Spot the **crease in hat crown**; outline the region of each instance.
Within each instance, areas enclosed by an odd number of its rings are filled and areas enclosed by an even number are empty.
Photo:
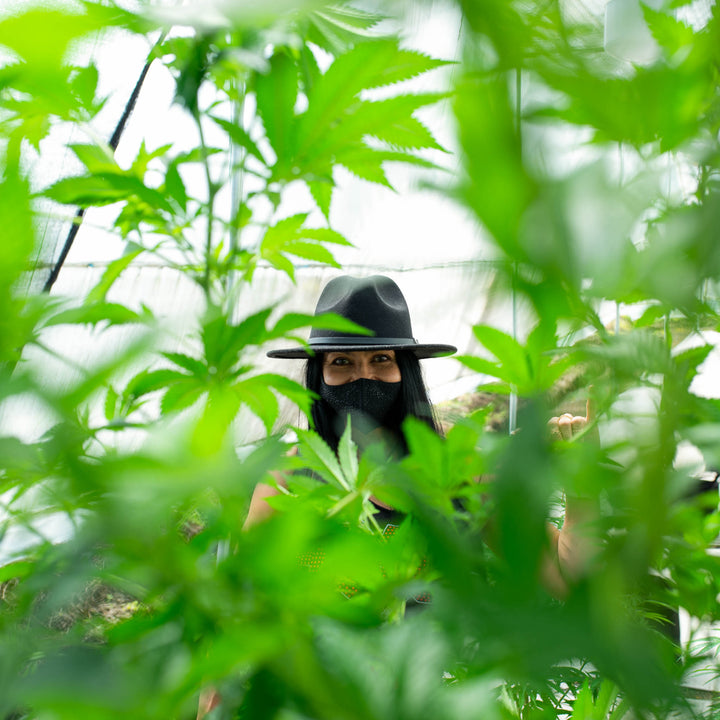
[[[310,331],[309,348],[302,347],[268,351],[267,356],[278,358],[307,358],[318,352],[340,350],[407,349],[420,358],[427,358],[455,353],[457,349],[450,345],[420,343],[414,338],[408,306],[400,289],[394,281],[387,276],[377,275],[361,278],[344,275],[331,279],[322,291],[315,310],[315,315],[330,313],[337,314],[370,330],[372,335],[365,335],[315,327]]]

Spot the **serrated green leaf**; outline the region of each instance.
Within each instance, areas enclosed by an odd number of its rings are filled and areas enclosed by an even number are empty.
[[[577,695],[573,704],[573,711],[571,716],[571,720],[592,720],[593,716],[593,697],[588,682],[586,681]]]
[[[73,122],[89,120],[88,112],[82,108],[70,88],[71,69],[67,66],[37,67],[22,62],[11,66],[8,70],[0,74],[0,83],[9,83],[12,92],[3,93],[3,106],[12,112],[20,123],[21,133],[25,124],[35,130],[44,121],[54,117]]]
[[[303,228],[302,224],[308,215],[300,214],[283,219],[267,230],[260,247],[260,256],[277,268],[286,272],[290,277],[294,279],[294,267],[286,255],[289,254],[337,267],[338,265],[330,251],[318,242],[309,242],[303,238],[317,239],[322,242],[330,242],[336,244],[349,244],[339,233],[323,228]]]
[[[172,212],[171,208],[161,193],[144,185],[142,181],[133,175],[108,173],[104,172],[89,176],[82,176],[62,179],[41,193],[47,197],[58,202],[86,207],[98,205],[104,205],[136,197],[145,202],[152,207]]]
[[[335,231],[325,228],[305,228],[301,226],[307,218],[307,214],[300,214],[283,219],[267,230],[260,246],[260,256],[276,267],[288,273],[289,277],[294,278],[294,267],[285,255],[292,255],[313,261],[337,267],[337,262],[330,251],[320,243],[330,243],[344,245],[351,245],[344,237]],[[319,241],[311,243],[308,239]]]
[[[309,41],[314,43],[334,55],[338,55],[347,52],[355,43],[376,37],[373,28],[384,18],[380,15],[366,12],[347,6],[332,6],[309,13],[307,17],[308,27],[306,34]]]
[[[247,204],[243,203],[239,207],[231,223],[233,228],[241,229],[247,226],[252,219],[253,215],[252,209]],[[238,254],[242,255],[244,252],[247,256],[247,251],[239,251]]]
[[[86,298],[85,302],[91,304],[104,301],[108,292],[114,283],[121,274],[138,256],[144,252],[144,248],[138,246],[131,243],[128,246],[126,254],[110,263],[104,272],[99,282],[91,289]]]
[[[173,352],[163,352],[162,355],[173,363],[186,370],[192,375],[199,378],[206,377],[208,373],[208,369],[207,365],[198,359],[183,353]]]
[[[25,138],[35,149],[38,152],[40,152],[40,143],[48,134],[52,126],[48,115],[38,114],[33,116],[27,117],[23,120],[17,132],[20,136]]]
[[[351,419],[348,415],[348,420],[338,445],[338,456],[339,464],[347,485],[350,489],[355,490],[357,486],[358,466],[358,449],[352,438]]]
[[[297,329],[311,326],[315,316],[306,314],[296,313],[285,313],[268,331],[268,340],[283,337]]]
[[[428,169],[437,170],[445,169],[426,159],[404,152],[396,152],[388,150],[379,150],[367,148],[367,150],[371,150],[374,163],[398,162]],[[356,154],[364,156],[366,152],[366,148],[351,151],[348,155],[350,162],[354,161]],[[345,155],[341,158],[344,162]]]
[[[473,326],[473,333],[480,343],[497,358],[502,369],[505,379],[519,386],[526,384],[529,379],[529,369],[526,349],[516,340],[511,336],[493,327],[482,325]]]
[[[18,470],[22,472],[33,471],[38,463],[38,447],[24,442],[15,437],[9,436],[0,437],[0,455],[3,459],[4,470],[13,472]]]
[[[200,387],[194,382],[184,382],[175,384],[168,388],[161,399],[160,408],[163,414],[174,412],[179,412],[189,408],[195,404],[207,391],[207,387]]]
[[[625,719],[630,716],[630,709],[629,704],[626,699],[621,699],[617,704],[610,715],[608,715],[607,720],[621,720]]]
[[[20,580],[31,575],[36,568],[36,563],[31,560],[18,560],[5,564],[0,567],[0,583],[6,582],[9,580],[20,579]]]
[[[162,157],[167,154],[172,147],[172,144],[166,144],[159,147],[152,151],[148,151],[144,139],[139,149],[136,157],[132,164],[130,173],[138,178],[143,178],[147,171],[149,163],[153,160]]]
[[[279,414],[279,404],[274,394],[266,384],[262,376],[255,376],[236,384],[233,388],[242,402],[246,404],[249,408],[263,423],[268,434],[270,434]]]
[[[76,68],[71,78],[71,87],[74,94],[85,109],[92,113],[100,107],[96,102],[95,98],[99,77],[98,70],[93,63],[85,67]]]
[[[195,35],[174,39],[176,49],[183,45],[184,52],[176,55],[176,62],[179,72],[176,76],[176,101],[183,106],[193,115],[198,114],[198,96],[201,88],[207,76],[215,49],[213,45],[213,34],[209,32],[199,32]]]
[[[582,354],[588,358],[605,363],[612,367],[617,374],[633,376],[640,374],[657,373],[663,374],[671,371],[672,363],[668,350],[662,338],[647,331],[641,330],[629,335],[612,335],[607,337],[603,345],[587,345],[582,348]]]
[[[210,389],[202,416],[194,429],[191,439],[191,450],[195,456],[208,457],[216,454],[222,447],[227,437],[232,423],[240,409],[241,399],[238,393],[230,391],[229,387],[217,387]]]
[[[500,379],[504,379],[501,366],[486,359],[474,356],[463,355],[459,355],[454,358],[461,363],[475,372]]]
[[[350,491],[342,472],[340,465],[335,454],[327,443],[314,431],[298,429],[299,446],[302,459],[308,467],[319,473],[321,477],[339,489]]]
[[[31,8],[25,12],[11,15],[0,21],[0,44],[12,49],[34,68],[53,71],[62,66],[69,44],[73,40],[103,27],[96,16],[91,14],[47,9]]]
[[[688,349],[674,355],[673,360],[676,367],[675,375],[678,377],[684,377],[688,383],[697,375],[699,365],[703,363],[714,349],[714,345],[706,345]]]
[[[165,178],[165,190],[169,196],[175,200],[183,211],[187,211],[188,197],[185,185],[180,174],[176,163],[172,162],[168,167]]]
[[[322,74],[316,57],[311,47],[307,44],[303,44],[299,51],[298,62],[300,72],[301,86],[306,95],[311,92],[315,84]]]
[[[459,137],[464,153],[467,178],[460,190],[465,202],[495,238],[501,249],[515,257],[521,257],[518,246],[518,226],[537,191],[534,179],[530,177],[524,165],[520,143],[516,129],[516,120],[507,97],[505,81],[500,79],[486,82],[468,81],[461,85],[455,97],[454,111],[458,119]]]
[[[231,336],[233,345],[240,347],[244,347],[250,345],[257,345],[263,342],[267,336],[267,322],[273,310],[272,306],[259,311],[242,320],[236,327],[232,328]]]
[[[284,254],[277,252],[272,253],[264,253],[263,257],[270,265],[278,270],[287,274],[291,281],[295,282],[295,269],[293,264]]]
[[[595,703],[595,709],[594,720],[601,720],[610,719],[611,710],[618,697],[618,689],[610,680],[603,679],[599,689]]]
[[[194,148],[191,150],[180,154],[175,158],[174,163],[178,165],[190,163],[204,163],[206,157],[210,157],[225,152],[223,149],[214,147],[208,147],[204,148]]]
[[[418,52],[400,49],[395,39],[362,43],[349,52],[337,58],[322,77],[316,82],[308,98],[309,102],[306,112],[300,117],[297,144],[299,156],[313,156],[313,145],[324,140],[334,131],[334,127],[350,108],[357,104],[357,96],[362,91],[407,80],[447,63],[432,59]]]
[[[313,316],[311,326],[327,330],[333,330],[364,335],[374,334],[367,329],[335,313],[325,313]]]
[[[273,309],[271,305],[249,316],[236,325],[227,324],[227,318],[222,315],[207,322],[203,326],[201,336],[204,348],[205,356],[210,372],[222,377],[232,370],[237,364],[241,357],[242,352],[246,347],[258,345],[264,342],[267,337],[266,323]]]
[[[245,149],[265,166],[267,164],[264,157],[255,143],[241,126],[237,124],[215,116],[210,116],[215,123],[225,130],[234,144]]]
[[[394,190],[388,179],[382,166],[383,162],[382,158],[376,153],[369,149],[362,149],[355,152],[351,155],[344,153],[337,163],[344,167],[351,173],[360,179],[384,186],[392,190]]]
[[[284,250],[284,246],[287,241],[297,238],[305,221],[308,217],[308,213],[301,213],[289,217],[283,218],[267,229],[261,243],[261,256],[263,252],[272,253]]]
[[[301,240],[294,240],[286,243],[284,253],[312,261],[335,267],[341,267],[335,259],[331,252],[327,248],[320,244]]]
[[[548,84],[565,94],[572,102],[558,112],[558,117],[577,125],[588,125],[594,128],[596,141],[626,142],[636,147],[659,141],[662,152],[672,150],[698,131],[698,124],[712,81],[705,71],[694,66],[694,60],[688,59],[685,66],[675,67],[659,64],[627,78],[596,76],[588,72],[569,73],[548,71],[543,73]],[[615,107],[643,107],[643,113],[617,113]],[[610,96],[617,104],[606,102]]]
[[[21,176],[17,167],[8,164],[4,169],[4,175],[0,180],[0,216],[4,235],[8,240],[0,245],[0,322],[4,331],[0,334],[0,348],[6,343],[11,344],[15,341],[16,330],[10,324],[11,319],[15,316],[11,306],[12,289],[25,268],[28,257],[33,249],[35,238],[28,180]]]
[[[98,302],[62,311],[49,318],[46,322],[46,326],[53,326],[63,324],[88,324],[95,325],[101,322],[106,322],[110,325],[139,323],[143,322],[143,318],[135,312],[120,304],[103,302]]]
[[[413,114],[421,107],[435,103],[447,97],[444,93],[427,93],[414,95],[409,94],[377,101],[359,101],[348,107],[343,115],[334,123],[332,132],[316,140],[310,148],[299,148],[299,154],[305,163],[313,167],[317,163],[331,162],[334,156],[342,157],[345,152],[363,144],[365,138],[373,137],[394,147],[406,149],[434,149],[444,151],[432,134]]]
[[[125,189],[119,188],[104,178],[93,176],[67,178],[59,181],[45,190],[43,194],[47,197],[60,203],[87,207],[111,204],[128,198],[131,194]]]
[[[448,469],[444,444],[442,438],[424,423],[413,417],[409,417],[403,424],[403,429],[410,451],[415,459],[422,465],[435,483],[442,484],[448,480]]]
[[[358,46],[358,57],[367,59],[371,55],[380,54],[383,58],[383,66],[380,73],[367,84],[365,89],[379,88],[415,78],[431,70],[453,64],[453,61],[449,61],[433,58],[424,53],[414,50],[400,48],[395,39],[390,39],[378,41],[380,46],[372,47],[375,43],[366,43]]]
[[[670,309],[665,305],[659,305],[653,304],[645,310],[639,318],[634,323],[636,327],[640,328],[653,326],[652,325],[656,322],[667,315]]]
[[[276,52],[270,60],[270,69],[268,73],[256,76],[255,87],[258,113],[263,121],[267,137],[279,161],[294,156],[296,126],[294,112],[298,91],[298,68],[286,52]]]
[[[659,45],[671,55],[692,44],[695,38],[695,33],[692,27],[674,17],[670,14],[661,10],[656,10],[645,4],[641,4],[643,15],[652,35]]]
[[[99,4],[91,0],[81,0],[81,4],[87,14],[100,28],[105,30],[111,27],[119,27],[126,31],[134,32],[143,37],[147,37],[151,33],[160,29],[163,25],[154,18],[143,12],[138,13],[119,7],[117,3],[105,4]]]
[[[123,392],[124,399],[134,400],[148,394],[165,388],[179,382],[183,382],[188,380],[188,375],[175,370],[167,369],[154,370],[156,371],[143,370],[132,378],[127,384]]]
[[[78,158],[88,170],[91,174],[112,173],[122,174],[122,170],[116,163],[112,149],[107,145],[72,144],[70,147]]]
[[[119,395],[112,386],[109,386],[107,390],[104,405],[104,412],[105,418],[109,421],[113,420],[117,415]]]
[[[300,233],[300,237],[319,241],[325,243],[329,243],[353,247],[353,244],[349,241],[340,233],[329,228],[303,228]]]
[[[272,373],[266,373],[256,376],[259,382],[263,382],[298,406],[305,415],[309,416],[311,404],[311,393],[301,384],[283,376]]]
[[[325,7],[321,10],[317,10],[310,13],[311,17],[321,17],[339,27],[355,31],[368,31],[379,23],[388,17],[384,15],[376,12],[371,12],[361,9],[345,5],[330,5]],[[368,37],[374,37],[372,34]]]
[[[293,331],[305,327],[318,327],[328,330],[359,334],[372,334],[368,330],[337,314],[331,313],[326,313],[318,315],[311,315],[296,313],[286,313],[276,323],[273,327],[268,330],[267,339],[275,339],[286,336]]]
[[[230,335],[228,345],[228,351],[231,355],[235,355],[243,348],[253,345],[259,345],[263,343],[267,337],[267,322],[273,310],[273,306],[263,309],[247,317],[236,326],[230,326]]]
[[[317,206],[329,222],[331,201],[334,188],[334,184],[331,179],[328,180],[307,180],[308,188]]]
[[[413,117],[403,118],[396,116],[394,121],[386,123],[380,128],[369,131],[367,134],[395,148],[406,150],[435,149],[443,152],[447,152],[435,139],[431,132],[420,121]]]

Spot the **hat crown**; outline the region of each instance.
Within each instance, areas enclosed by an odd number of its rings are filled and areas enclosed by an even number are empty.
[[[268,357],[295,359],[315,357],[317,353],[340,351],[373,351],[378,349],[399,350],[409,352],[419,359],[451,354],[458,349],[452,345],[419,343],[414,339],[408,306],[398,285],[386,276],[377,275],[366,278],[339,276],[329,281],[322,292],[316,306],[315,314],[334,313],[369,330],[372,335],[345,332],[317,327],[312,329],[307,347],[278,349],[268,351]]]
[[[391,279],[385,276],[376,275],[365,278],[357,278],[349,276],[342,276],[332,279],[325,287],[317,303],[315,314],[335,313],[372,331],[372,337],[378,340],[386,338],[395,342],[400,338],[414,343],[409,311],[406,301],[398,285]],[[317,328],[313,328],[310,335],[311,346],[314,338],[331,338],[335,339],[368,337],[361,335]]]

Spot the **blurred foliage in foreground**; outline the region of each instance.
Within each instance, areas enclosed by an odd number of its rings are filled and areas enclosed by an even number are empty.
[[[714,293],[719,273],[720,16],[716,5],[689,21],[690,2],[643,13],[658,50],[652,63],[634,66],[603,53],[599,25],[570,2],[458,2],[463,21],[461,60],[445,92],[412,93],[405,82],[445,65],[375,31],[380,18],[348,5],[295,4],[292,12],[189,4],[180,34],[154,5],[136,13],[88,0],[21,11],[0,20],[0,44],[7,51],[0,75],[0,214],[5,241],[0,248],[0,389],[6,425],[2,446],[2,549],[24,534],[34,541],[1,567],[0,716],[11,718],[191,718],[202,686],[219,687],[224,700],[215,717],[272,718],[579,718],[713,715],[712,702],[694,706],[687,698],[697,666],[716,667],[717,645],[680,646],[668,620],[680,606],[696,621],[718,621],[719,562],[708,550],[718,531],[717,497],[691,498],[696,479],[674,460],[681,443],[696,446],[708,467],[719,467],[720,404],[688,390],[710,345],[673,354],[672,327],[717,328]],[[511,437],[487,432],[485,409],[462,418],[442,440],[415,423],[407,426],[410,456],[393,463],[368,450],[359,461],[348,440],[335,458],[311,432],[300,432],[301,464],[273,434],[281,395],[307,409],[309,398],[300,386],[282,377],[254,373],[252,355],[267,341],[293,337],[314,319],[264,310],[237,319],[238,288],[251,284],[259,262],[293,276],[293,258],[334,265],[332,248],[348,242],[328,225],[337,167],[384,186],[388,161],[432,168],[443,149],[415,112],[450,96],[455,115],[463,174],[448,192],[475,214],[504,261],[497,286],[513,288],[538,319],[530,335],[519,340],[484,325],[474,331],[490,355],[462,359],[469,367],[498,379],[491,390],[522,395],[521,432]],[[141,148],[131,167],[121,167],[91,128],[104,103],[94,64],[73,62],[76,42],[114,28],[157,40],[151,54],[175,76],[178,101],[195,125],[196,148]],[[83,301],[69,307],[53,297],[24,297],[15,290],[33,255],[39,198],[73,208],[116,207],[113,229],[127,241],[127,250]],[[204,298],[192,352],[168,352],[162,347],[161,318],[107,300],[113,284],[128,264],[150,253],[193,280]],[[561,602],[549,596],[540,579],[547,516],[562,489],[600,508],[587,529],[599,542],[599,558],[575,578]],[[57,389],[25,361],[54,326],[134,327],[122,351]],[[548,392],[573,372],[603,418],[621,427],[605,444],[548,442]],[[28,169],[54,129],[70,123],[90,139],[71,148],[85,170],[35,191]],[[305,465],[327,480],[322,484],[297,471],[272,520],[244,534],[240,530],[252,488],[272,471]],[[16,400],[33,402],[54,420],[46,434],[31,442],[14,436],[11,415]],[[231,430],[239,410],[260,417],[269,437],[237,453]],[[409,515],[390,538],[378,531],[367,508],[372,494]],[[597,314],[601,299],[644,308],[621,332],[607,331]],[[281,200],[293,182],[307,187],[308,211],[284,217]],[[582,138],[573,165],[556,163],[554,139],[560,131]],[[82,609],[89,592],[122,599],[115,615]],[[53,545],[42,535],[47,523],[62,523],[68,539]],[[233,206],[227,199],[230,179],[239,172],[246,179]],[[633,400],[649,398],[643,424],[631,422]],[[685,193],[670,192],[668,168],[681,172]],[[414,599],[430,594],[433,602],[418,610]]]

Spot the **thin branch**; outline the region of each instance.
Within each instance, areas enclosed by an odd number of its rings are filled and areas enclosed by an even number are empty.
[[[210,170],[208,149],[202,124],[202,119],[196,110],[194,116],[198,129],[205,173],[208,190],[207,217],[207,224],[205,244],[205,266],[202,280],[200,283],[206,295],[206,299],[210,300],[211,268],[213,244],[213,231],[215,219],[214,205],[217,193],[217,186],[213,183]]]

